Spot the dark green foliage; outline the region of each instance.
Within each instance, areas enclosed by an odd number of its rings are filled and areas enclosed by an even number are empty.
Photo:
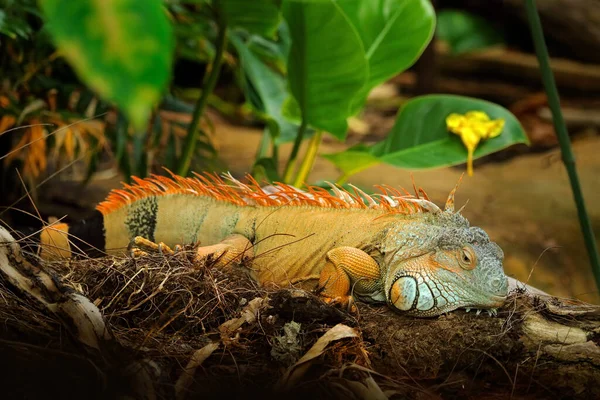
[[[238,0],[151,0],[141,9],[136,1],[125,1],[101,8],[86,2],[61,13],[65,0],[41,0],[43,15],[54,42],[81,79],[115,109],[118,116],[105,128],[117,161],[123,173],[144,176],[161,164],[183,175],[187,174],[196,160],[216,159],[216,151],[201,123],[206,105],[214,98],[213,90],[221,73],[233,75],[253,117],[265,125],[265,135],[258,150],[254,171],[270,178],[282,177],[287,182],[302,182],[310,169],[309,163],[298,168],[297,162],[314,162],[299,159],[301,144],[316,131],[324,131],[343,141],[347,133],[347,119],[358,114],[364,106],[368,93],[376,86],[410,67],[418,58],[434,34],[436,18],[429,0],[375,0],[367,2],[348,0],[263,0],[250,2]],[[523,132],[510,113],[496,106],[474,100],[444,97],[442,107],[430,107],[417,100],[399,111],[398,122],[384,143],[367,149],[360,146],[330,157],[346,176],[381,161],[405,168],[431,168],[464,162],[467,153],[458,138],[445,131],[444,120],[449,113],[476,110],[498,110],[496,117],[507,118],[506,133],[480,147],[475,153],[477,157],[524,140]],[[180,90],[171,77],[171,65],[184,60],[198,67],[197,81],[191,84],[200,87],[200,92],[193,95],[195,106],[180,107],[176,117],[166,111],[168,103],[186,104],[172,95]],[[279,170],[279,144],[294,141],[293,151],[284,172]],[[477,25],[454,19],[454,25],[444,22],[439,30],[455,32]],[[422,118],[427,113],[428,126],[406,123]],[[21,14],[38,13],[35,3],[31,2],[33,12],[23,9]],[[438,157],[428,157],[433,142]],[[310,152],[314,154],[319,142],[314,139]],[[144,30],[139,29],[139,22],[144,20]],[[191,121],[183,116],[192,113]]]

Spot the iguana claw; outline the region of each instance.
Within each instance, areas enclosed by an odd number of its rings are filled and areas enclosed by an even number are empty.
[[[497,316],[498,312],[498,309],[494,308],[490,309],[487,309],[485,310],[489,316]],[[481,309],[476,309],[476,314],[477,316],[480,315],[483,310]],[[471,308],[465,308],[465,310],[467,313],[471,311]]]
[[[160,254],[174,254],[175,252],[168,246],[162,242],[156,243],[141,236],[137,236],[133,238],[132,245],[133,246],[132,251],[138,249],[142,251],[150,251],[157,252]]]
[[[328,304],[342,309],[347,311],[352,314],[356,314],[358,311],[353,296],[347,295],[349,296],[340,296],[335,298],[323,296],[322,298],[324,302]]]
[[[180,245],[175,246],[175,251],[170,248],[169,246],[162,242],[156,243],[149,240],[145,238],[140,236],[136,236],[131,243],[130,253],[133,258],[137,258],[142,256],[146,256],[150,253],[157,253],[161,255],[170,255],[176,253],[182,249]]]
[[[498,310],[494,308],[492,309],[488,309],[487,312],[490,317],[494,316],[493,317],[497,316],[498,312]]]

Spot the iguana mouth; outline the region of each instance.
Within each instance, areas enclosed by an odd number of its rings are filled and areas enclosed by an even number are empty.
[[[488,309],[497,308],[501,307],[505,302],[508,296],[499,296],[487,294],[485,298],[486,299],[485,304],[480,303],[478,304],[472,304],[466,305],[460,308],[471,308],[476,309],[474,308]]]

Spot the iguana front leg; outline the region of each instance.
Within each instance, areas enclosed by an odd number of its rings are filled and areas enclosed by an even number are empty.
[[[229,236],[217,244],[208,246],[199,247],[196,251],[195,261],[199,264],[210,260],[215,262],[215,267],[222,267],[230,264],[231,263],[241,263],[244,258],[253,258],[253,246],[249,239],[240,234],[234,234]]]
[[[206,246],[201,246],[196,249],[196,254],[194,262],[197,268],[204,265],[206,261],[214,261],[216,267],[222,267],[231,263],[241,263],[243,257],[253,257],[253,248],[252,244],[245,236],[238,234],[232,234],[217,244]],[[174,254],[181,250],[182,246],[176,245],[174,250],[162,242],[156,243],[140,236],[136,236],[133,241],[134,248],[132,250],[132,255],[137,256],[143,255],[148,251],[158,252],[162,254]]]
[[[335,303],[354,311],[353,298],[352,293],[359,293],[365,295],[375,294],[381,286],[380,268],[376,261],[364,251],[353,247],[339,247],[331,250],[327,254],[327,262],[320,275],[319,284],[319,288],[323,290],[321,293],[327,303]]]

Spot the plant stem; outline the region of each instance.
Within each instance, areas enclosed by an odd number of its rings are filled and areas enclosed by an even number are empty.
[[[188,127],[187,133],[183,148],[183,153],[179,161],[177,172],[180,175],[185,176],[189,171],[190,165],[193,157],[200,132],[198,128],[199,123],[209,96],[213,91],[219,76],[223,60],[223,56],[227,42],[227,28],[224,22],[218,16],[217,21],[217,45],[215,58],[212,64],[212,68],[203,85],[201,94],[194,108],[192,119]]]
[[[265,157],[270,143],[269,144],[270,138],[270,134],[267,130],[266,128],[265,128],[261,137],[258,148],[256,154],[255,159],[258,160]]]
[[[294,143],[293,148],[288,160],[284,173],[284,182],[290,184],[292,180],[292,176],[295,170],[296,159],[298,154],[298,152],[308,125],[304,117],[298,130],[297,136]]]
[[[339,177],[335,183],[336,185],[340,185],[340,186],[346,183],[346,182],[350,176],[350,174],[346,173],[345,173]]]
[[[279,146],[276,142],[275,139],[271,139],[272,141],[272,154],[271,156],[273,160],[274,165],[277,166],[279,163]]]
[[[554,126],[561,149],[563,162],[567,170],[574,198],[577,208],[579,220],[590,262],[597,286],[600,290],[600,262],[596,242],[589,217],[587,213],[575,165],[575,160],[567,130],[561,111],[559,97],[554,78],[550,65],[550,61],[544,38],[541,24],[534,0],[526,0],[525,4],[528,19],[544,85],[552,114]]]
[[[312,137],[308,147],[306,155],[300,166],[300,169],[294,181],[294,186],[299,188],[303,184],[305,183],[309,174],[313,167],[322,137],[322,131],[318,130]]]

